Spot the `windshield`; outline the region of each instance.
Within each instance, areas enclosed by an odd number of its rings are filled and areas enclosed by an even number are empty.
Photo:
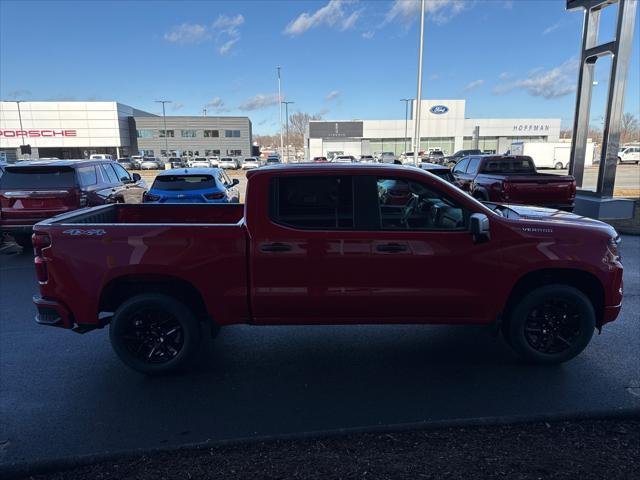
[[[210,175],[163,175],[157,177],[152,186],[153,190],[173,191],[194,190],[209,189],[217,187],[214,177]]]

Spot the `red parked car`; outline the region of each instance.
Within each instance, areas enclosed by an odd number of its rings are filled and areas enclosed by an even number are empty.
[[[564,176],[538,173],[532,159],[527,156],[475,155],[462,159],[453,169],[453,174],[460,187],[479,200],[541,206],[572,211],[574,207],[576,190],[576,183],[574,177],[569,175]]]
[[[38,323],[84,332],[110,324],[110,337],[114,350],[128,366],[150,375],[180,368],[196,353],[204,322],[216,328],[241,323],[258,325],[375,324],[493,324],[500,327],[511,347],[527,360],[550,365],[571,359],[588,345],[594,330],[617,318],[622,303],[622,274],[616,230],[601,222],[550,209],[484,205],[451,184],[420,169],[384,164],[300,164],[267,167],[249,171],[246,204],[190,205],[108,205],[62,215],[36,224],[33,239],[40,295],[34,298]]]
[[[6,166],[4,174],[0,178],[0,232],[10,233],[19,245],[30,248],[32,229],[34,224],[46,218],[76,209],[108,203],[140,203],[147,186],[138,173],[131,174],[118,163],[110,160],[54,160],[50,161],[28,161]]]

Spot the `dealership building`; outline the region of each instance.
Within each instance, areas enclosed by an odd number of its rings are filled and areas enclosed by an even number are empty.
[[[465,118],[465,100],[422,100],[421,105],[420,142],[421,150],[441,150],[446,155],[451,154],[458,150],[474,148],[474,131],[478,133],[478,148],[485,152],[503,153],[510,149],[513,141],[542,142],[555,142],[559,140],[561,119],[557,118]],[[411,144],[414,130],[413,113],[415,106],[415,100],[411,106],[408,120],[358,120],[310,121],[305,137],[305,147],[310,158],[338,153],[357,156],[362,155],[372,155],[377,152],[393,152],[397,154],[412,150]]]
[[[151,156],[178,155],[228,155],[251,156],[251,123],[248,117],[174,116],[161,117],[114,101],[101,102],[61,101],[26,102],[1,101],[0,106],[0,158],[10,162],[19,159],[57,158],[64,159],[79,159],[102,153],[119,158],[138,154]],[[24,144],[31,146],[31,154],[22,154],[19,147]]]

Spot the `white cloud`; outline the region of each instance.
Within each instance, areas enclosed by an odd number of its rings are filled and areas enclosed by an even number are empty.
[[[542,35],[546,35],[556,30],[561,27],[561,23],[554,23],[543,30]]]
[[[185,23],[173,27],[172,30],[164,34],[164,39],[172,43],[182,44],[201,43],[211,38],[210,34],[205,26],[197,24],[192,24]]]
[[[302,34],[314,28],[324,25],[331,27],[336,27],[343,31],[354,27],[363,9],[355,11],[348,15],[343,6],[347,3],[352,3],[341,0],[330,0],[326,5],[312,13],[306,12],[302,13],[288,24],[284,31],[284,33],[294,36]]]
[[[273,105],[278,105],[279,101],[277,94],[258,94],[249,98],[240,104],[239,109],[245,111],[260,110],[269,107]]]
[[[425,11],[425,17],[438,24],[444,24],[460,13],[466,8],[474,2],[460,0],[426,0]],[[396,21],[402,23],[409,23],[419,19],[421,6],[419,0],[395,0],[385,17],[385,23]]]
[[[234,16],[220,15],[212,25],[212,29],[217,33],[216,42],[218,46],[218,53],[221,55],[225,55],[229,53],[233,47],[241,38],[239,27],[243,24],[245,20],[242,14]]]
[[[366,39],[368,40],[373,38],[375,34],[375,32],[374,30],[371,30],[364,32],[361,34],[362,38]]]
[[[222,112],[229,111],[229,109],[225,106],[225,102],[219,97],[216,96],[211,99],[205,106],[205,108],[214,110],[217,112]]]
[[[512,75],[508,72],[501,72],[498,77],[499,79],[504,81],[510,79]]]
[[[477,79],[473,81],[472,81],[464,87],[463,91],[466,92],[470,91],[480,86],[484,83],[484,79]]]
[[[326,101],[330,101],[336,99],[340,94],[340,92],[336,90],[332,90],[326,95],[325,99]]]
[[[172,111],[176,111],[180,110],[185,107],[184,103],[178,102],[173,102],[171,105],[171,107]]]
[[[502,94],[519,89],[524,90],[532,96],[541,97],[549,99],[565,96],[574,92],[576,88],[577,80],[577,73],[579,62],[574,58],[572,58],[562,64],[549,70],[537,69],[526,78],[520,79],[510,83],[499,85],[493,90],[496,94]]]

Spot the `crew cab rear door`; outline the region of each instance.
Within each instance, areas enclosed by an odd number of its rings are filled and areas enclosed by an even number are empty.
[[[473,254],[478,250],[468,230],[468,212],[447,198],[430,191],[428,201],[412,191],[413,185],[403,178],[389,178],[366,175],[321,175],[316,172],[314,176],[289,174],[271,178],[265,206],[254,197],[251,205],[265,213],[259,216],[254,210],[250,229],[250,298],[254,321],[259,324],[342,323],[399,323],[470,322],[487,320],[489,298],[481,256]]]

